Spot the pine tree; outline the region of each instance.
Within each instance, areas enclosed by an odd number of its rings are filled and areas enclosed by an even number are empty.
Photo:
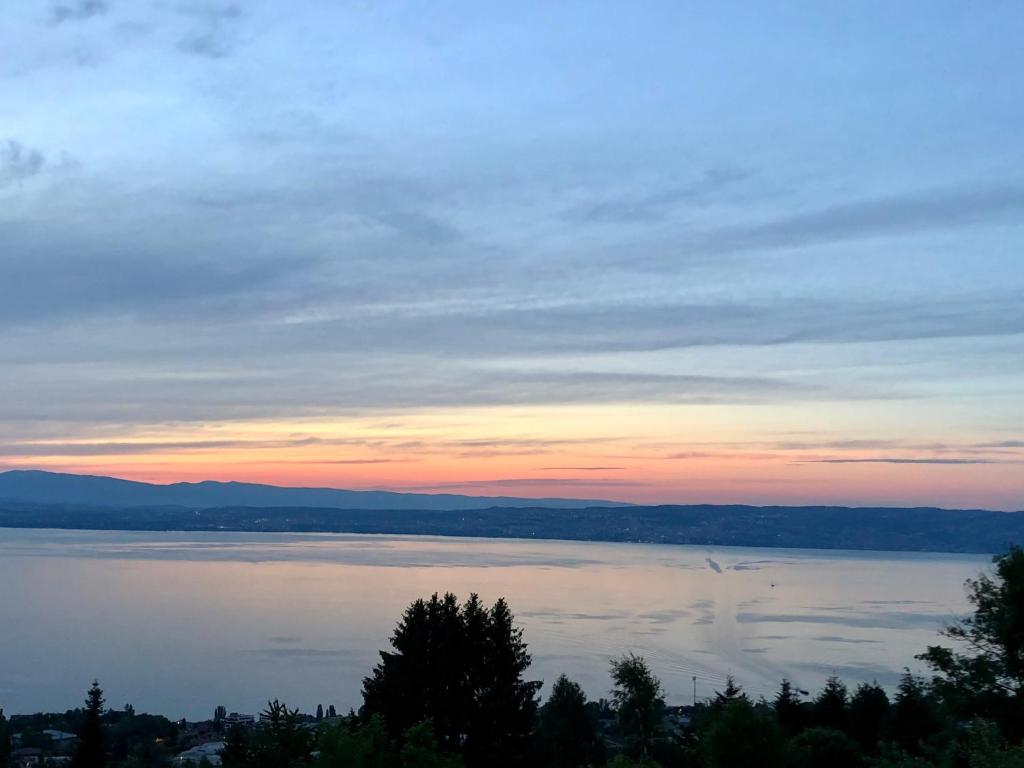
[[[906,671],[902,677],[890,711],[889,730],[891,739],[910,755],[924,755],[927,741],[942,729],[942,722],[936,707],[936,703],[922,680]]]
[[[817,727],[829,728],[844,732],[848,731],[849,726],[848,697],[848,691],[845,685],[839,678],[833,676],[828,678],[825,686],[814,702],[813,708],[814,722]]]
[[[857,688],[850,701],[850,734],[861,746],[866,753],[872,753],[876,751],[882,734],[890,706],[887,694],[877,683],[871,684],[864,683]]]
[[[289,768],[295,764],[308,762],[311,750],[310,732],[300,726],[298,709],[290,709],[283,703],[277,700],[269,701],[267,708],[261,715],[261,727],[256,736],[253,752],[255,763],[262,768]]]
[[[79,743],[72,760],[72,768],[103,768],[106,763],[106,749],[102,721],[104,706],[103,691],[99,686],[98,681],[94,681],[87,694],[83,721],[79,734]]]
[[[220,753],[223,768],[247,768],[251,762],[251,747],[248,732],[241,726],[236,724],[227,730],[224,749]]]
[[[778,722],[784,734],[790,737],[800,732],[804,726],[804,717],[803,704],[798,693],[793,689],[791,682],[787,679],[782,679],[779,691],[776,695],[773,704]]]
[[[593,722],[587,710],[586,696],[580,686],[563,675],[554,682],[549,698],[541,708],[538,723],[538,741],[542,762],[551,768],[575,768],[602,763],[604,754],[603,742],[598,735]]]
[[[426,721],[431,724],[440,752],[462,754],[470,768],[480,765],[494,767],[523,761],[537,708],[536,693],[541,683],[522,679],[531,661],[525,642],[506,603],[499,599],[489,611],[475,594],[461,606],[454,594],[434,595],[428,601],[417,600],[406,609],[391,638],[392,650],[381,652],[381,661],[363,684],[364,703],[360,713],[364,724],[378,714],[386,724],[393,739],[399,742],[410,728]]]

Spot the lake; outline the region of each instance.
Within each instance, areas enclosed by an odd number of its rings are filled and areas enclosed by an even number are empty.
[[[417,597],[450,590],[462,598],[476,590],[487,602],[505,596],[522,625],[534,659],[530,677],[550,682],[562,671],[579,681],[592,697],[608,695],[608,659],[627,650],[644,655],[664,682],[670,703],[690,703],[696,676],[698,697],[710,696],[730,672],[753,694],[770,696],[783,676],[813,692],[833,673],[851,683],[874,680],[892,686],[904,667],[921,668],[913,657],[933,642],[944,623],[968,610],[962,582],[988,566],[991,558],[975,555],[862,552],[330,534],[155,533],[0,529],[0,706],[9,712],[52,711],[78,706],[94,676],[100,680],[111,706],[206,719],[219,703],[234,711],[255,713],[273,696],[306,710],[333,703],[341,711],[359,704],[361,680],[371,669],[404,607]]]

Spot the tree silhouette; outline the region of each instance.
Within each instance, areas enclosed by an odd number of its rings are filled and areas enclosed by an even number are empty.
[[[435,593],[428,601],[417,600],[406,609],[391,638],[392,651],[381,651],[381,661],[363,684],[364,703],[359,714],[365,723],[376,714],[382,717],[393,738],[400,740],[408,729],[426,721],[432,725],[439,749],[445,753],[459,753],[470,767],[514,765],[522,761],[528,749],[537,707],[536,695],[541,683],[523,679],[532,659],[506,602],[500,599],[488,610],[474,593],[462,606],[451,593],[440,597]]]
[[[834,729],[815,727],[805,731],[795,738],[790,745],[787,766],[791,768],[860,768],[863,762],[858,743],[842,732]]]
[[[914,755],[926,754],[928,741],[942,729],[943,725],[935,701],[925,686],[924,681],[907,671],[902,677],[890,711],[889,731],[890,738],[909,754]]]
[[[889,700],[885,691],[878,684],[864,684],[859,686],[850,700],[850,734],[860,745],[865,752],[871,753],[875,751],[882,735],[889,709]]]
[[[245,728],[237,724],[230,727],[226,732],[224,749],[220,753],[223,768],[245,768],[251,762],[251,747],[248,733]]]
[[[777,720],[785,735],[792,736],[804,728],[804,708],[799,696],[788,679],[783,679],[773,702]]]
[[[917,658],[926,661],[935,673],[932,686],[950,708],[964,716],[976,715],[993,719],[1015,742],[1024,736],[1024,550],[1014,545],[1005,554],[994,557],[994,575],[984,574],[967,582],[968,598],[974,609],[973,614],[946,628],[943,634],[965,649],[963,653],[943,646],[932,646]]]
[[[0,708],[0,765],[4,768],[10,764],[11,754],[11,738],[10,731],[7,720],[4,714],[4,710]]]
[[[261,727],[257,732],[252,751],[255,763],[262,768],[286,768],[309,761],[311,749],[311,733],[300,726],[298,709],[291,709],[276,699],[268,703],[267,709],[261,715]]]
[[[626,740],[627,752],[647,760],[651,745],[660,734],[665,702],[661,684],[642,657],[629,653],[611,662],[611,674],[614,684],[612,698],[618,713],[619,722]]]
[[[820,728],[827,728],[846,732],[849,726],[848,697],[848,689],[839,678],[832,676],[827,679],[826,684],[813,703],[813,717],[815,725]]]
[[[103,692],[98,683],[95,679],[87,694],[83,720],[78,734],[79,742],[72,760],[72,768],[103,768],[106,763],[106,748],[103,730],[102,719],[104,711],[104,703]]]
[[[586,696],[580,686],[563,675],[554,682],[549,698],[540,709],[538,724],[538,745],[542,763],[553,768],[577,768],[581,766],[596,765],[603,762],[604,745],[597,733],[593,722],[587,710]]]
[[[783,737],[769,707],[753,705],[746,696],[736,696],[722,701],[717,708],[712,707],[713,715],[704,729],[699,742],[699,749],[702,759],[701,765],[707,768],[779,768],[783,763]]]

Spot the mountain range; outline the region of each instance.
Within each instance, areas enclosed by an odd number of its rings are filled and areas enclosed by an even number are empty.
[[[494,507],[542,507],[555,509],[629,506],[625,503],[602,500],[554,498],[526,498],[499,496],[471,496],[455,494],[406,493],[387,491],[359,491],[329,488],[286,487],[251,483],[207,481],[192,483],[184,482],[162,485],[101,476],[56,473],[37,470],[11,470],[0,474],[0,501],[103,507],[112,508],[169,506],[191,508],[236,507],[307,507],[372,510],[461,510]]]
[[[617,502],[568,499],[533,499],[285,487],[240,483],[205,482],[158,485],[101,477],[30,471],[0,472],[0,528],[43,528],[154,531],[320,532],[458,536],[786,548],[997,553],[1014,544],[1024,545],[1024,512],[885,507],[702,505],[628,505]]]

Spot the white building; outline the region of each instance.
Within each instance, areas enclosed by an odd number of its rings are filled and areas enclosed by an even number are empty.
[[[179,754],[176,759],[178,765],[193,764],[197,764],[201,762],[205,759],[213,766],[217,766],[221,765],[221,757],[220,753],[224,750],[225,744],[223,741],[215,741],[199,745]]]

